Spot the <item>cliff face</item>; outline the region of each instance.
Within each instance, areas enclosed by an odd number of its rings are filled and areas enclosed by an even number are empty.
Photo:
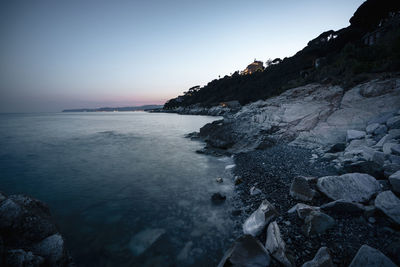
[[[346,132],[350,129],[364,129],[370,120],[386,112],[396,112],[400,107],[400,78],[391,78],[389,79],[375,80],[358,85],[346,91],[340,86],[312,84],[291,89],[280,95],[264,101],[259,101],[246,105],[238,112],[223,119],[222,121],[205,126],[200,132],[201,136],[205,139],[209,146],[225,149],[229,152],[247,151],[266,146],[277,141],[314,149],[324,149],[336,143],[344,142],[346,138]],[[220,148],[218,144],[224,144]]]

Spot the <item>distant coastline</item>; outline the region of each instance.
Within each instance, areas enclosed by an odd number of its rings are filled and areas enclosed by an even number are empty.
[[[154,110],[163,108],[163,105],[144,105],[142,106],[122,107],[103,107],[91,109],[90,108],[72,109],[66,109],[61,112],[116,112],[135,111],[141,111]]]

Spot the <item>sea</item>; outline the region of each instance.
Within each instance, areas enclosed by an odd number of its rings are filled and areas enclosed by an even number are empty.
[[[0,114],[0,191],[9,194],[26,194],[47,203],[58,227],[65,240],[65,244],[77,266],[215,266],[235,239],[237,224],[232,214],[235,204],[234,189],[231,169],[232,157],[215,157],[196,153],[205,143],[184,137],[188,133],[199,130],[202,126],[220,118],[216,117],[140,112],[106,112],[68,113]],[[211,201],[212,193],[220,192],[228,197],[223,203],[215,204]],[[216,181],[217,177],[223,178],[223,184]]]

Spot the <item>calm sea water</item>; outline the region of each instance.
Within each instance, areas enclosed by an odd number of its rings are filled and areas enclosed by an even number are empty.
[[[202,116],[184,116],[173,114],[154,114],[139,112],[121,113],[69,113],[47,114],[0,114],[0,190],[8,194],[25,193],[46,202],[50,207],[61,232],[65,236],[67,246],[78,266],[187,266],[191,265],[202,266],[215,265],[233,240],[235,227],[231,216],[233,188],[229,171],[224,167],[232,163],[230,158],[217,158],[195,153],[204,144],[183,137],[189,132],[198,131],[200,127],[217,118]],[[212,193],[222,191],[229,197],[223,205],[212,205],[210,198]],[[217,176],[225,178],[223,184],[216,183]]]

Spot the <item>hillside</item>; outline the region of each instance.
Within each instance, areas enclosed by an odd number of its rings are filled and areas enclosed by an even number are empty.
[[[345,88],[349,88],[357,84],[370,80],[383,73],[394,73],[400,70],[400,2],[391,0],[368,0],[359,7],[350,20],[350,26],[337,31],[330,30],[321,34],[313,40],[309,41],[306,47],[291,57],[282,59],[276,59],[269,63],[265,70],[246,75],[236,72],[231,76],[226,76],[220,79],[211,81],[204,87],[194,86],[182,95],[170,100],[165,104],[164,109],[169,110],[179,107],[186,107],[196,104],[206,107],[215,106],[222,102],[238,100],[242,105],[258,100],[278,95],[288,89],[315,82],[328,84],[339,85]]]

